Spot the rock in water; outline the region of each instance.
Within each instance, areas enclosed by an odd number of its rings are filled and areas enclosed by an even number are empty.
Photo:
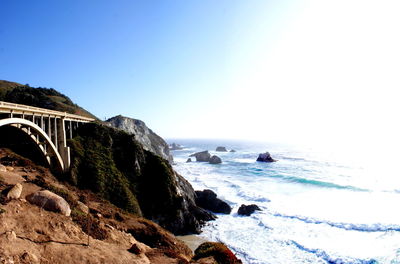
[[[277,160],[274,160],[271,156],[269,152],[265,152],[267,153],[263,153],[259,154],[258,159],[257,157],[257,161],[266,162],[274,162]]]
[[[172,143],[169,147],[170,150],[182,150],[183,148],[180,144]]]
[[[195,202],[196,200],[196,205],[203,208],[207,210],[209,210],[215,213],[219,213],[230,214],[231,210],[231,207],[225,202],[220,199],[218,199],[216,194],[213,191],[206,189],[202,191],[196,191],[196,197]]]
[[[256,205],[255,204],[247,205],[242,204],[238,210],[238,214],[240,215],[244,215],[249,216],[253,213],[255,212],[255,210],[261,211],[261,209]]]
[[[192,162],[191,158],[188,158],[186,162],[187,163]]]
[[[25,198],[31,203],[37,205],[42,208],[49,211],[58,212],[66,216],[69,216],[71,212],[70,206],[69,205],[62,197],[55,194],[47,190],[42,190],[44,191],[39,191],[29,195]]]
[[[222,163],[221,157],[220,159],[218,156],[214,155],[210,158],[209,163],[212,164],[218,164]]]
[[[207,149],[206,151],[198,152],[190,155],[190,157],[196,157],[196,161],[199,162],[209,162],[211,157],[211,156]]]
[[[232,149],[229,151],[232,153],[236,152],[236,150]]]
[[[12,187],[8,193],[7,196],[8,199],[19,199],[21,195],[23,187],[22,186],[20,183],[18,183]]]
[[[217,152],[227,152],[227,151],[226,147],[220,146],[219,145],[216,149]]]

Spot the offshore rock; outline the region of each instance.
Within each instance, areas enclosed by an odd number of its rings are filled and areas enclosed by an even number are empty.
[[[219,145],[216,149],[217,152],[227,152],[227,151],[226,147],[220,146]]]
[[[229,151],[232,153],[236,152],[236,150],[232,149]]]
[[[49,211],[58,212],[66,216],[69,216],[71,212],[70,206],[69,205],[62,197],[55,194],[47,190],[42,190],[44,191],[39,191],[29,195],[26,198],[29,202]]]
[[[215,194],[212,190],[206,189],[202,191],[196,191],[196,204],[201,207],[207,210],[209,210],[215,213],[217,213],[230,214],[231,210],[231,207],[225,202],[218,198],[217,199],[217,194]]]
[[[134,135],[135,139],[142,145],[144,149],[149,151],[167,160],[172,164],[173,158],[169,151],[169,145],[159,136],[146,126],[146,125],[143,121],[119,115],[106,120],[106,124],[112,127],[123,130],[129,134]]]
[[[264,162],[276,162],[276,160],[274,160],[271,156],[269,152],[267,152],[259,154],[258,159],[257,157],[257,161]]]
[[[170,150],[182,150],[183,148],[180,144],[174,143],[172,143],[169,147]]]
[[[198,152],[190,155],[190,157],[195,157],[197,162],[209,162],[211,157],[211,156],[207,149],[206,151]]]
[[[186,162],[187,163],[192,162],[191,158],[188,158]]]
[[[249,216],[257,210],[260,211],[262,210],[256,205],[255,204],[247,205],[242,204],[238,210],[238,214],[240,215],[244,215]]]
[[[215,155],[214,155],[210,158],[209,163],[212,164],[218,164],[222,163],[222,162],[221,158]]]

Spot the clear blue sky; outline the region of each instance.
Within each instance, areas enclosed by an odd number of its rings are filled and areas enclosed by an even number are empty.
[[[398,1],[366,1],[356,0],[320,1],[314,0],[294,1],[240,0],[128,1],[74,0],[62,1],[0,0],[0,78],[33,86],[52,87],[66,94],[74,101],[102,119],[121,114],[142,120],[163,137],[200,137],[237,138],[309,142],[357,142],[361,145],[375,135],[385,138],[397,135],[400,130],[392,122],[400,111],[396,98],[400,85],[398,75],[400,71],[400,38],[398,32],[400,25],[400,7]]]

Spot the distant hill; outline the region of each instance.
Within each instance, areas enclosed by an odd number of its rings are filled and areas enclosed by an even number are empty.
[[[0,80],[0,101],[3,101],[27,105],[49,109],[74,114],[85,116],[97,119],[99,119],[89,112],[81,107],[73,103],[68,97],[64,95],[52,88],[44,88],[40,87],[36,88],[31,87],[28,85],[23,85],[18,83]]]

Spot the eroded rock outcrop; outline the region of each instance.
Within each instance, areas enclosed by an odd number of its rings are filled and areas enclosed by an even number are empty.
[[[194,199],[194,191],[190,184],[182,177],[175,173],[168,161],[144,149],[141,144],[136,141],[134,136],[113,128],[91,123],[80,126],[77,131],[77,136],[70,141],[71,151],[73,159],[71,165],[70,182],[81,188],[92,190],[115,205],[139,216],[143,216],[159,224],[163,227],[176,234],[199,233],[203,222],[210,219],[209,213],[196,206]]]
[[[141,144],[142,144],[143,148],[167,160],[171,163],[173,162],[173,158],[169,151],[169,145],[159,136],[146,126],[144,122],[140,120],[122,116],[123,115],[118,115],[107,120],[105,123],[112,127],[123,130],[129,134],[134,135],[135,139]]]
[[[230,214],[231,210],[231,207],[225,202],[218,198],[217,199],[217,194],[216,194],[211,190],[206,189],[202,191],[196,191],[196,200],[195,200],[197,205],[207,210],[209,210],[215,213],[217,213]]]
[[[190,157],[195,157],[197,162],[209,162],[211,157],[211,155],[208,151],[208,150],[204,151],[203,151],[195,153],[190,155]]]

